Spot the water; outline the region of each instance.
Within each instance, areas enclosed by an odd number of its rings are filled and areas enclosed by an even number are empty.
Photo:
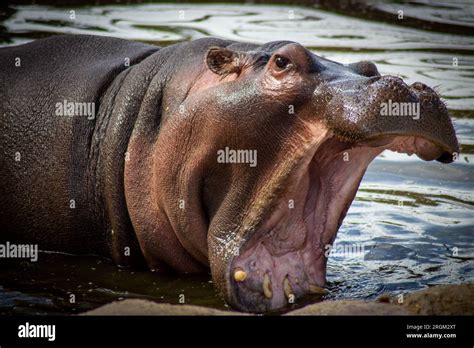
[[[371,164],[338,235],[337,243],[363,246],[362,254],[347,257],[331,256],[328,266],[328,286],[331,292],[326,298],[348,298],[373,299],[383,293],[401,294],[439,284],[451,284],[474,281],[473,187],[474,175],[474,9],[473,3],[449,2],[428,5],[417,1],[408,3],[386,3],[370,9],[366,7],[346,9],[333,4],[316,7],[245,4],[179,4],[86,5],[78,7],[9,5],[4,19],[0,45],[20,44],[38,38],[61,33],[108,35],[165,46],[210,35],[228,39],[259,43],[275,40],[291,40],[300,42],[319,55],[344,63],[367,59],[375,61],[381,73],[397,75],[411,83],[417,81],[436,87],[448,104],[461,145],[461,153],[458,161],[450,165],[444,165],[386,151]],[[186,303],[228,309],[216,292],[209,276],[159,276],[145,270],[120,269],[106,260],[92,256],[75,256],[49,253],[41,255],[38,263],[7,261],[0,273],[0,313],[29,313],[42,314],[77,313],[114,300],[132,297],[146,298],[165,303],[179,303],[180,295],[184,294]],[[398,10],[403,10],[404,20],[397,20]],[[70,18],[70,9],[75,10],[75,19]],[[70,303],[71,295],[75,295],[75,303]]]

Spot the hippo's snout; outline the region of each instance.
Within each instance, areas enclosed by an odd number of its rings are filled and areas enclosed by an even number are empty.
[[[444,163],[452,162],[459,150],[458,144],[454,129],[445,104],[434,90],[422,83],[418,82],[408,85],[400,78],[392,76],[375,76],[350,83],[345,82],[329,84],[331,98],[326,109],[325,120],[335,134],[348,141],[357,141],[367,145],[381,144],[384,138],[388,149],[409,154],[415,153],[424,160],[438,160]]]

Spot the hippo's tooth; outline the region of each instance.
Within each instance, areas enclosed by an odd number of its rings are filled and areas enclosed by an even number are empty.
[[[284,292],[288,300],[289,299],[294,298],[294,296],[292,288],[290,283],[288,279],[288,277],[285,277],[283,282],[283,286]]]
[[[321,295],[329,293],[327,292],[329,291],[325,289],[316,285],[310,284],[309,285],[309,292],[315,294],[321,294]]]
[[[247,277],[247,273],[242,270],[238,269],[240,270],[236,270],[234,274],[234,278],[237,282],[241,282],[245,280]]]
[[[263,290],[265,297],[270,299],[273,295],[272,290],[272,286],[270,278],[268,274],[269,273],[265,273],[263,281]]]

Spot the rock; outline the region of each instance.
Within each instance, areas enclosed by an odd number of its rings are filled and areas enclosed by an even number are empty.
[[[329,300],[306,306],[289,312],[284,315],[474,315],[474,283],[465,284],[436,286],[405,295],[402,304],[398,304],[398,298],[385,294],[376,301],[346,300]],[[80,315],[208,315],[251,315],[233,311],[224,311],[201,306],[187,305],[176,305],[156,303],[152,301],[140,299],[126,299],[126,300],[113,302]]]
[[[165,316],[174,315],[245,315],[245,314],[233,311],[224,311],[201,306],[187,305],[177,305],[157,303],[148,300],[138,299],[127,299],[125,300],[112,302],[97,308],[81,314],[79,315],[167,315]]]
[[[346,300],[326,301],[306,306],[288,313],[285,315],[474,315],[474,284],[470,283],[466,284],[437,286],[414,292],[405,296],[402,304],[398,304],[398,298],[385,294],[378,298],[376,303],[372,301]]]
[[[413,314],[420,315],[474,315],[474,283],[467,283],[469,284],[435,286],[424,290],[419,291],[406,295],[402,306],[410,310]]]
[[[401,306],[389,303],[374,302],[354,300],[337,300],[333,301],[326,301],[306,306],[302,308],[294,310],[285,314],[286,315],[363,315],[411,315],[412,313]]]

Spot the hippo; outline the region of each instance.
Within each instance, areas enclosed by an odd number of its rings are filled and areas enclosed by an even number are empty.
[[[453,162],[459,150],[456,135],[445,104],[434,90],[419,81],[408,86],[400,77],[379,74],[375,63],[364,61],[345,65],[318,56],[296,42],[276,41],[258,45],[209,37],[162,47],[110,37],[82,35],[61,35],[0,49],[0,126],[1,130],[0,197],[1,242],[38,244],[40,250],[103,255],[121,266],[146,267],[153,272],[212,273],[213,282],[228,304],[238,310],[258,313],[281,310],[293,302],[324,292],[328,247],[332,244],[370,162],[385,149],[415,155],[426,161]]]

